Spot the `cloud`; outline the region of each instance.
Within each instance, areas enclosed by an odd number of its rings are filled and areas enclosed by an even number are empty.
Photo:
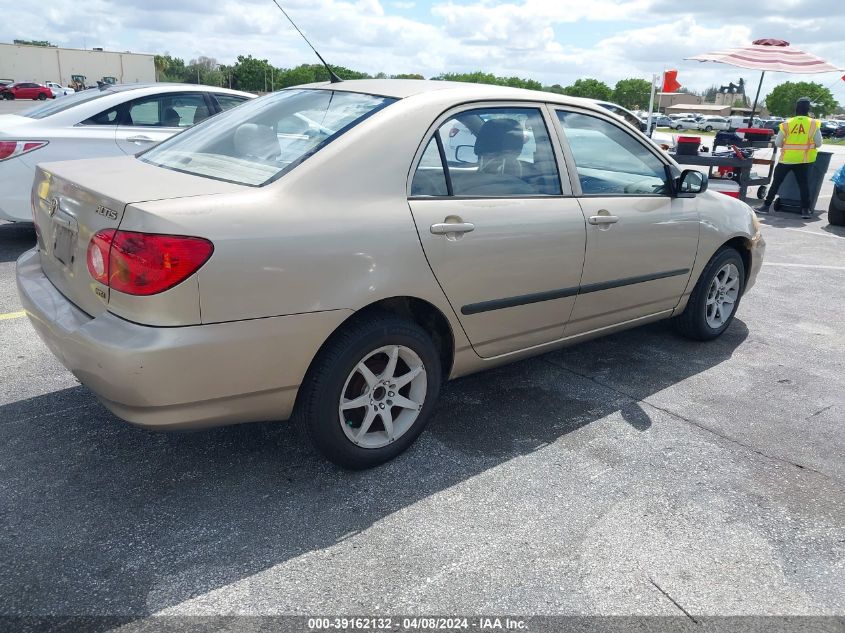
[[[715,0],[704,3],[669,0],[341,0],[284,0],[283,6],[329,62],[374,73],[418,72],[429,77],[445,72],[481,70],[501,75],[533,78],[547,84],[568,84],[582,77],[596,77],[613,85],[619,78],[646,77],[666,67],[679,68],[682,83],[697,90],[743,77],[752,85],[756,74],[727,66],[684,61],[685,57],[719,48],[743,45],[760,36],[784,39],[844,67],[841,27],[833,17],[841,14],[841,0],[784,0],[761,9],[759,3]],[[121,0],[41,0],[36,4],[0,0],[0,42],[15,39],[48,39],[59,45],[170,53],[188,59],[205,55],[230,64],[238,54],[250,54],[286,68],[316,59],[271,0],[146,0],[134,4]],[[768,77],[763,89],[792,77],[776,75]],[[835,77],[810,77],[827,84]]]

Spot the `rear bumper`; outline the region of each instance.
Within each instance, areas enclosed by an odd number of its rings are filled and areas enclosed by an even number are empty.
[[[152,327],[131,323],[107,312],[93,318],[79,310],[54,287],[41,270],[38,252],[34,249],[23,254],[17,262],[17,284],[22,303],[39,336],[62,363],[114,413],[125,420],[144,427],[165,428],[193,428],[254,421],[287,419],[291,414],[299,386],[317,349],[352,312],[342,310],[184,327]]]

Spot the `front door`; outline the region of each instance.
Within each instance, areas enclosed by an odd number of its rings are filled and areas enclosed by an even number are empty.
[[[568,162],[574,163],[573,188],[579,189],[579,199],[587,221],[587,238],[584,270],[579,295],[566,330],[567,337],[671,310],[677,305],[687,284],[696,255],[699,233],[699,220],[696,199],[673,198],[665,162],[659,158],[655,150],[608,118],[590,113],[559,109],[556,112]]]
[[[502,105],[467,109],[447,115],[429,141],[412,180],[409,202],[428,261],[476,352],[483,357],[492,357],[562,338],[565,324],[574,304],[582,271],[585,241],[584,217],[576,199],[571,197],[567,181],[562,189],[557,163],[559,157],[550,141],[546,108]],[[461,134],[460,144],[449,143],[450,131],[458,129]]]
[[[116,135],[116,143],[126,154],[135,154],[170,137],[193,124],[195,119],[200,120],[208,116],[209,106],[203,93],[171,93],[162,94],[139,98],[124,105]]]

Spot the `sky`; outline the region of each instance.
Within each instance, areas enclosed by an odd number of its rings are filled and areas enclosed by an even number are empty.
[[[416,72],[428,77],[447,72],[481,71],[536,79],[545,84],[567,85],[579,78],[595,77],[613,86],[617,80],[630,77],[648,78],[666,68],[678,68],[680,84],[697,91],[743,78],[755,88],[760,74],[719,64],[684,61],[684,57],[746,44],[757,38],[782,38],[845,69],[845,30],[842,25],[842,0],[679,0],[279,0],[283,6],[329,62],[371,73]],[[60,46],[169,54],[189,60],[201,56],[213,57],[221,63],[232,63],[239,53],[267,59],[279,68],[317,61],[271,0],[42,0],[26,3],[16,0],[0,0],[0,43],[20,39],[48,40]],[[836,74],[802,76],[778,73],[765,77],[763,95],[783,80],[814,80],[830,88],[840,103],[845,103],[845,82]]]

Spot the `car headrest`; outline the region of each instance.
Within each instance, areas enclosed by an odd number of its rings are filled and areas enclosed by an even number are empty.
[[[476,155],[493,154],[509,152],[521,153],[524,142],[524,136],[522,128],[519,122],[513,119],[492,119],[485,122],[479,131],[476,141],[474,150]]]
[[[277,158],[280,154],[280,147],[278,138],[273,128],[269,126],[250,123],[244,123],[237,128],[234,134],[233,141],[236,152],[239,156],[257,158],[263,160],[269,160]]]

